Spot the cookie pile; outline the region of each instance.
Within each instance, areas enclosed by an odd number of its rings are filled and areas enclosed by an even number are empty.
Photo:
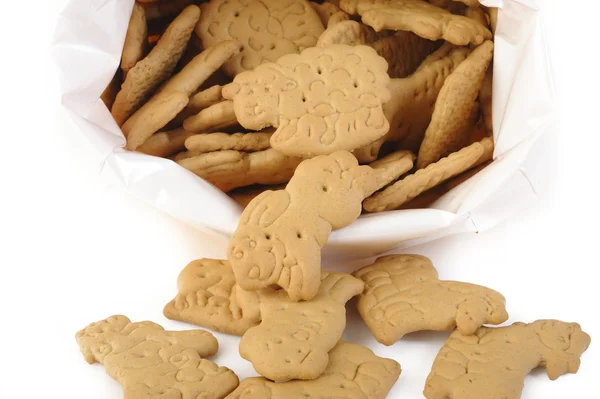
[[[497,10],[480,6],[478,1],[426,0],[328,0],[322,3],[298,0],[212,0],[205,2],[190,0],[138,0],[134,6],[124,45],[121,66],[102,98],[126,137],[128,149],[171,159],[222,190],[245,207],[256,195],[288,183],[301,161],[342,150],[351,152],[361,165],[372,165],[386,157],[412,159],[403,171],[362,199],[362,213],[425,207],[491,162],[494,148],[491,119],[493,38]]]
[[[440,280],[431,260],[417,255],[386,256],[354,273],[328,272],[321,269],[321,251],[332,231],[352,224],[362,213],[396,209],[416,201],[423,205],[423,193],[439,192],[469,177],[493,158],[490,115],[492,42],[493,10],[481,8],[477,0],[344,0],[320,4],[299,0],[211,0],[200,8],[188,1],[149,0],[135,4],[125,44],[121,71],[125,77],[110,110],[127,137],[127,148],[170,158],[227,192],[244,187],[246,191],[233,194],[245,207],[228,247],[226,260],[202,259],[189,263],[178,276],[178,295],[163,308],[166,317],[240,337],[239,353],[261,376],[240,381],[232,371],[205,358],[217,353],[218,341],[207,331],[167,331],[153,322],[131,322],[126,316],[113,316],[84,328],[75,336],[86,361],[102,363],[110,376],[122,383],[126,398],[302,399],[309,398],[384,399],[400,375],[400,366],[395,360],[382,358],[363,346],[341,340],[346,324],[346,303],[354,296],[361,317],[379,342],[390,346],[409,333],[426,330],[454,330],[434,361],[423,392],[427,399],[520,398],[525,376],[537,366],[545,367],[551,380],[576,371],[591,338],[577,324],[548,319],[493,328],[509,319],[503,295],[491,289],[469,283]]]
[[[243,289],[236,276],[232,260],[201,259],[192,262],[183,269],[178,278],[178,295],[163,308],[166,317],[241,337],[239,351],[241,357],[249,361],[261,377],[248,378],[240,382],[233,372],[204,358],[217,352],[218,344],[213,335],[203,330],[167,331],[153,322],[132,323],[126,316],[113,316],[89,326],[77,333],[76,338],[87,363],[102,363],[109,374],[123,385],[126,397],[222,398],[235,399],[342,398],[384,399],[401,374],[400,365],[395,360],[378,357],[368,348],[341,340],[346,323],[346,302],[356,296],[356,305],[361,316],[377,340],[386,345],[392,345],[408,333],[429,330],[454,330],[435,359],[425,384],[424,396],[428,399],[506,398],[519,399],[526,375],[537,366],[545,367],[552,381],[566,373],[576,373],[591,339],[578,324],[552,320],[539,320],[529,324],[517,323],[504,327],[485,327],[504,323],[508,318],[504,297],[493,289],[462,282],[440,280],[431,260],[419,255],[392,255],[382,257],[352,274],[320,271],[315,295],[307,300],[294,300],[287,290],[273,286]],[[257,266],[248,260],[243,267],[250,268]],[[294,274],[290,267],[284,274]]]

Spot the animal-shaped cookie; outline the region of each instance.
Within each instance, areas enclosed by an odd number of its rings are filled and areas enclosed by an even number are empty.
[[[198,154],[191,151],[182,154],[175,159],[179,164],[226,192],[236,188],[257,184],[264,184],[269,185],[287,183],[291,178],[296,168],[303,160],[302,158],[286,156],[270,148],[266,150],[248,153],[231,150],[218,151]]]
[[[382,105],[389,100],[387,62],[368,46],[352,46],[339,44],[322,47],[307,48],[300,54],[290,54],[281,58],[275,63],[262,64],[252,71],[242,73],[235,77],[234,82],[224,87],[222,93],[223,97],[233,101],[235,115],[240,124],[247,129],[258,130],[271,126],[277,128],[270,141],[273,148],[286,155],[307,157],[322,154],[330,154],[338,150],[351,150],[369,144],[386,134],[389,129],[389,124],[383,113]]]
[[[164,307],[164,313],[167,318],[183,321],[222,332],[243,336],[240,345],[240,355],[253,364],[258,373],[273,380],[302,379],[313,379],[319,376],[328,364],[328,353],[340,339],[346,324],[345,302],[362,292],[364,282],[345,273],[333,273],[321,272],[318,294],[310,301],[295,302],[281,289],[268,288],[260,291],[244,291],[235,282],[233,272],[228,262],[214,259],[200,259],[189,264],[178,277],[178,295]]]
[[[507,320],[508,316],[505,307],[505,299],[501,294],[485,287],[461,282],[439,280],[437,272],[429,258],[417,255],[391,255],[378,258],[376,262],[357,271],[353,274],[365,282],[365,290],[357,299],[357,307],[363,319],[379,342],[390,346],[410,332],[425,330],[448,330],[456,326],[464,335],[472,334],[484,324],[500,324]]]
[[[200,86],[207,79],[228,59],[239,50],[236,43],[232,41],[219,43],[196,56],[179,72],[166,81],[156,93],[137,111],[127,121],[122,127],[123,131],[127,138],[127,149],[136,149],[140,146],[159,129],[163,127],[183,110],[189,102],[189,98]],[[175,94],[176,99],[171,105],[167,99]]]
[[[474,50],[446,79],[436,101],[434,111],[420,147],[417,162],[417,168],[422,169],[455,151],[459,150],[468,144],[470,120],[470,116],[477,105],[476,100],[482,87],[488,67],[492,59],[494,46],[492,41],[486,41]]]
[[[427,167],[407,176],[366,199],[362,204],[366,212],[378,212],[396,209],[427,191],[438,186],[451,178],[479,165],[486,160],[486,157],[493,155],[493,144],[490,138],[486,138],[479,142],[474,143],[456,152],[451,154],[447,157],[427,166]]]
[[[108,374],[123,386],[124,399],[159,398],[179,398],[184,399],[211,398],[219,399],[224,397],[238,386],[238,377],[228,368],[218,366],[204,357],[214,355],[218,349],[217,340],[208,332],[199,330],[185,331],[166,331],[159,325],[148,321],[133,323],[126,317],[118,315],[91,324],[76,334],[76,339],[86,361],[90,364],[97,362],[103,364]]]
[[[388,62],[388,73],[391,78],[404,78],[412,74],[417,69],[427,56],[440,47],[440,43],[428,40],[420,37],[410,32],[402,31],[398,31],[395,35],[384,37],[370,44],[376,51],[376,52]]]
[[[346,324],[346,314],[345,303],[363,290],[364,282],[345,273],[333,273],[321,272],[320,285],[316,296],[310,301],[295,302],[290,300],[286,292],[280,289],[268,288],[259,293],[262,322],[258,326],[250,328],[241,338],[239,350],[241,356],[251,362],[258,373],[272,380],[279,381],[293,379],[314,379],[322,374],[328,363],[328,353],[340,340]]]
[[[581,330],[578,324],[552,320],[539,320],[529,324],[517,323],[507,327],[494,328],[482,327],[473,335],[464,336],[460,331],[453,332],[435,359],[424,389],[424,396],[428,399],[472,399],[476,398],[497,399],[518,399],[521,395],[525,378],[530,371],[540,366],[545,367],[550,380],[554,380],[566,373],[576,373],[580,365],[580,357],[590,344],[590,336]]]
[[[200,8],[192,4],[186,8],[173,21],[162,35],[157,43],[147,56],[138,62],[128,71],[127,75],[111,109],[111,113],[118,125],[122,126],[129,117],[142,106],[156,88],[171,75],[186,48],[200,15]]]
[[[237,228],[231,239],[228,250],[228,257],[234,272],[237,283],[245,290],[258,290],[274,284],[285,289],[292,300],[310,300],[316,295],[320,281],[321,248],[325,245],[332,230],[341,228],[350,224],[360,216],[362,200],[383,185],[375,170],[367,166],[359,166],[355,157],[347,151],[339,151],[327,156],[320,156],[301,162],[284,191],[267,191],[256,197],[246,208],[242,214]]]
[[[424,59],[415,72],[405,78],[390,80],[389,88],[391,95],[390,100],[383,105],[384,114],[390,125],[389,131],[384,137],[364,147],[358,149],[353,152],[362,163],[369,162],[376,158],[382,145],[386,142],[398,142],[399,148],[417,152],[433,115],[436,99],[446,79],[458,65],[462,63],[470,53],[469,48],[459,48],[449,43],[447,43]]]
[[[369,349],[357,344],[341,341],[329,352],[329,363],[323,374],[318,378],[307,381],[292,381],[281,383],[275,383],[263,378],[248,378],[242,381],[239,387],[226,398],[228,399],[312,399],[325,398],[348,399],[384,399],[402,372],[400,366],[395,360],[378,357]]]
[[[260,305],[257,291],[244,291],[235,282],[233,271],[227,261],[211,259],[200,259],[192,262],[183,269],[177,280],[178,292],[177,296],[165,306],[163,313],[167,318],[182,321],[221,332],[241,336],[251,327],[259,324],[261,319]]]
[[[219,42],[227,40],[234,40],[240,44],[240,52],[224,65],[224,69],[228,75],[233,76],[241,72],[252,70],[265,62],[274,62],[284,55],[292,53],[298,53],[304,49],[315,45],[324,28],[319,16],[306,0],[212,0],[203,6],[201,18],[196,28],[196,33],[202,40],[204,47],[212,46]]]
[[[426,58],[413,74],[406,78],[400,79],[391,79],[390,84],[391,100],[384,105],[384,112],[390,124],[390,130],[385,137],[386,141],[401,142],[402,148],[417,152],[431,120],[436,99],[449,75],[466,59],[470,52],[468,48],[458,48],[449,44],[442,47]]]
[[[442,8],[437,7],[423,0],[340,0],[340,8],[350,14],[359,14],[362,18],[362,22],[378,31],[385,29],[395,30],[410,31],[424,38],[431,40],[443,39],[457,45],[480,44],[485,40],[492,38],[492,34],[486,27],[474,20],[460,15],[456,15]]]

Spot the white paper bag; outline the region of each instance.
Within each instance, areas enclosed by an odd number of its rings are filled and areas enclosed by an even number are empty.
[[[535,200],[535,190],[522,164],[529,154],[532,145],[549,123],[553,109],[552,82],[536,4],[531,0],[481,0],[484,5],[500,7],[495,43],[493,116],[495,136],[494,162],[472,178],[449,192],[434,203],[431,209],[394,211],[364,215],[352,225],[332,233],[324,253],[326,257],[335,256],[337,260],[369,257],[394,249],[432,240],[457,232],[482,231],[498,224]],[[53,45],[53,54],[59,69],[63,105],[70,111],[83,134],[88,136],[104,156],[105,166],[109,166],[132,193],[155,207],[200,230],[227,237],[235,230],[242,209],[233,200],[205,181],[169,160],[123,150],[124,137],[99,97],[118,67],[126,30],[134,0],[71,0],[61,15]]]

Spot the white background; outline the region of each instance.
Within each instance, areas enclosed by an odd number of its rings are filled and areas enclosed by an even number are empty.
[[[3,3],[0,103],[3,130],[0,142],[0,341],[5,345],[0,356],[0,399],[44,397],[103,399],[122,397],[119,385],[108,377],[101,366],[87,366],[79,352],[73,334],[89,323],[116,313],[126,314],[133,320],[152,320],[172,329],[191,327],[164,319],[161,307],[175,295],[175,277],[188,262],[199,257],[223,257],[226,243],[211,240],[130,197],[121,187],[100,182],[101,160],[60,106],[56,79],[47,48],[51,40],[55,18],[65,0]],[[510,322],[550,318],[579,322],[592,337],[592,345],[583,356],[580,372],[550,382],[542,369],[527,377],[523,398],[596,397],[600,357],[595,339],[600,338],[598,262],[598,155],[600,151],[598,60],[597,46],[599,5],[594,0],[540,0],[551,59],[556,78],[558,109],[556,122],[538,144],[539,162],[527,166],[534,176],[540,200],[537,205],[492,230],[478,235],[455,236],[410,250],[431,257],[443,278],[462,280],[490,286],[507,296]],[[345,338],[371,346],[377,354],[394,358],[402,364],[403,372],[389,398],[420,398],[428,368],[448,333],[423,333],[411,335],[390,348],[375,343],[351,306]],[[237,356],[237,338],[218,335],[221,349],[216,361],[233,369],[243,378],[254,373],[250,365]]]

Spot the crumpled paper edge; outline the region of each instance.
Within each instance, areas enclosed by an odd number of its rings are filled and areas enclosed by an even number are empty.
[[[392,211],[384,214],[364,215],[352,225],[332,233],[325,254],[340,252],[350,256],[360,253],[383,252],[391,247],[406,246],[464,231],[481,231],[502,221],[507,215],[487,212],[502,194],[504,186],[514,188],[506,199],[507,208],[523,208],[535,200],[535,189],[524,170],[520,166],[530,147],[544,129],[552,115],[553,93],[549,90],[546,103],[533,109],[543,110],[542,115],[532,114],[531,122],[524,130],[521,122],[512,118],[510,109],[520,70],[529,66],[525,61],[534,57],[542,71],[535,83],[536,90],[552,86],[547,58],[535,2],[527,0],[513,0],[499,1],[488,0],[481,3],[490,6],[500,6],[496,45],[496,54],[512,49],[512,56],[521,59],[515,68],[499,67],[502,57],[495,57],[495,86],[511,80],[511,90],[503,97],[494,94],[494,121],[496,149],[493,164],[477,176],[457,187],[436,202],[433,209]],[[109,81],[119,64],[120,53],[133,0],[120,2],[116,0],[93,1],[71,0],[61,15],[55,36],[52,51],[59,70],[63,105],[67,108],[80,128],[104,155],[106,165],[112,169],[128,189],[139,198],[197,229],[224,237],[230,236],[237,226],[241,208],[226,195],[171,161],[121,150],[125,140],[103,103],[97,98]],[[96,80],[74,80],[69,66],[97,65]],[[518,140],[504,140],[503,132],[510,131],[513,137],[515,129],[528,131]],[[96,21],[111,16],[114,23],[111,29],[105,29]],[[486,190],[481,190],[482,185],[476,182],[487,175]],[[102,46],[93,40],[94,46],[85,41],[102,36]],[[87,35],[75,35],[76,41],[71,34],[85,27]],[[515,191],[527,201],[514,201]],[[508,173],[500,164],[511,164],[512,170]],[[190,199],[199,206],[188,207]],[[531,45],[537,51],[531,56]],[[529,24],[523,20],[524,16],[530,19]],[[91,92],[97,93],[94,101]],[[488,184],[493,178],[496,184]],[[171,184],[164,185],[167,178]],[[155,184],[158,179],[162,184]]]

